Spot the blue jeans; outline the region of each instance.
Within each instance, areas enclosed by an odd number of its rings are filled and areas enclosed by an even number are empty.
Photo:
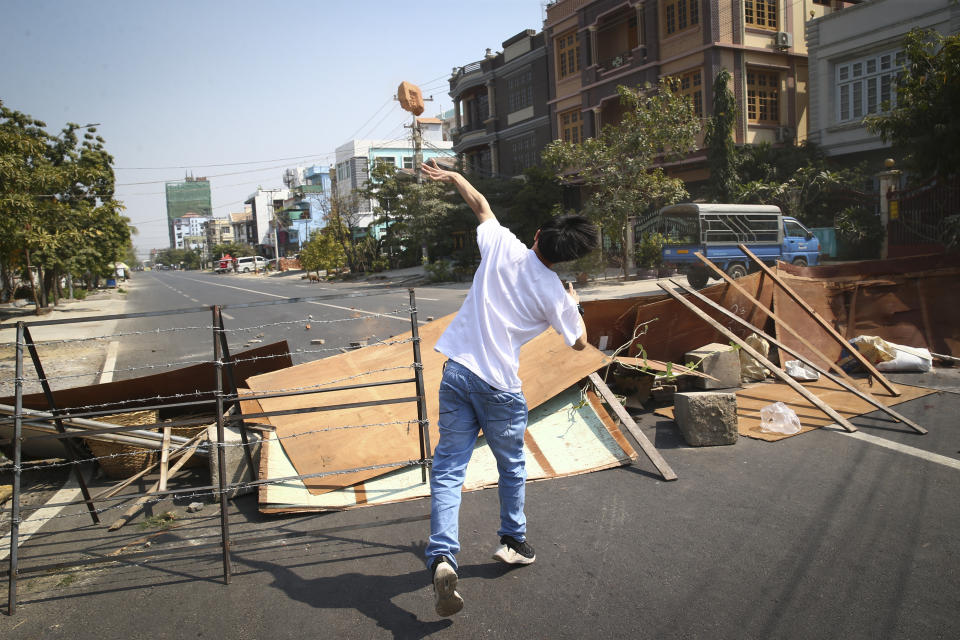
[[[496,460],[499,474],[500,527],[498,536],[509,535],[520,541],[525,541],[526,523],[524,508],[526,472],[523,446],[528,414],[526,402],[522,393],[505,392],[494,388],[459,363],[447,360],[439,390],[439,442],[435,448],[431,473],[431,534],[425,552],[428,567],[439,556],[446,556],[456,569],[455,556],[460,549],[458,537],[461,494],[467,468],[478,434],[482,430],[487,443]]]

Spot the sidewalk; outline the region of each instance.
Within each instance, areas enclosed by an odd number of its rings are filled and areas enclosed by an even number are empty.
[[[69,381],[69,386],[83,386],[97,383],[100,377],[98,372],[104,368],[109,341],[89,339],[114,333],[117,321],[82,322],[30,328],[30,335],[37,345],[46,376],[51,379],[61,377]],[[64,300],[48,313],[39,316],[34,313],[34,305],[18,307],[11,304],[0,307],[0,397],[14,394],[16,323],[22,321],[29,325],[36,322],[72,320],[125,313],[127,304],[127,292],[141,284],[137,281],[129,279],[117,289],[103,289],[92,292],[83,300]],[[24,351],[24,393],[40,392],[41,388],[28,353]]]

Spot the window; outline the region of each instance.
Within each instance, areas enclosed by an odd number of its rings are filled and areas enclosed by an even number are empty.
[[[396,157],[383,157],[376,157],[375,162],[376,166],[380,166],[387,165],[395,167],[396,165]]]
[[[778,72],[762,71],[747,69],[747,114],[749,122],[761,124],[779,124],[779,99],[780,81]]]
[[[529,70],[515,75],[507,79],[508,97],[508,113],[512,113],[529,106],[533,104],[532,72]]]
[[[582,123],[583,119],[579,109],[572,109],[559,114],[560,130],[560,137],[562,140],[576,144],[583,140]]]
[[[703,117],[703,99],[702,76],[701,70],[698,69],[693,71],[687,72],[680,76],[679,89],[679,94],[689,98],[693,105],[694,111],[697,117]]]
[[[514,167],[514,173],[518,174],[523,170],[537,164],[536,136],[534,132],[510,140],[510,146]]]
[[[777,11],[777,0],[744,0],[744,13],[746,25],[762,29],[777,30],[778,26]]]
[[[580,50],[576,30],[560,35],[556,41],[556,48],[558,79],[562,79],[580,71]]]
[[[663,4],[663,27],[664,33],[668,36],[695,26],[699,23],[699,4],[700,0],[665,0]]]
[[[808,231],[803,226],[796,222],[792,221],[785,221],[784,220],[785,235],[789,237],[806,237]]]
[[[837,118],[839,122],[858,120],[869,114],[885,113],[896,104],[895,82],[901,73],[905,59],[903,51],[887,52],[865,59],[852,61],[837,65]]]
[[[404,169],[413,169],[413,156],[404,156],[402,159],[402,165]]]

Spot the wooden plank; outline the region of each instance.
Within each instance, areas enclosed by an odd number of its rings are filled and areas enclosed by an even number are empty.
[[[109,526],[108,531],[114,531],[119,529],[135,515],[143,505],[150,500],[159,489],[159,480],[148,489],[146,493],[136,500],[132,506],[126,511],[114,522]],[[170,468],[168,477],[173,477],[189,459],[199,446],[198,440],[205,436],[206,430],[193,437],[190,446],[186,447],[180,459]]]
[[[849,432],[857,431],[856,427],[832,408],[788,375],[764,356],[697,307],[688,300],[661,282],[657,282],[658,286],[706,322],[713,326],[730,340],[736,343],[745,351],[801,395],[812,404],[822,411]]]
[[[162,430],[163,432],[162,445],[160,461],[160,470],[159,491],[165,491],[167,487],[170,442],[171,428],[165,425]]]
[[[138,479],[148,474],[154,470],[159,466],[159,461],[152,463],[140,471],[123,480],[111,487],[96,495],[93,500],[98,500],[108,498],[114,495]],[[171,458],[178,458],[190,445],[186,444],[174,450],[171,454]]]
[[[361,407],[346,411],[308,412],[272,416],[270,420],[282,441],[284,450],[300,475],[360,468],[406,459],[419,459],[421,454],[416,403],[408,403]],[[409,332],[386,340],[389,345],[374,345],[248,379],[247,384],[255,393],[266,393],[274,390],[375,382],[397,378],[399,366],[409,372],[413,358]],[[571,350],[553,329],[549,329],[521,348],[519,372],[528,406],[531,410],[612,361],[592,345],[580,351]],[[259,400],[264,412],[306,409],[349,402],[389,400],[409,396],[413,383]],[[434,350],[435,344],[452,319],[453,314],[420,327],[421,353],[431,443],[436,443],[440,437],[437,422],[440,384],[445,356]],[[315,496],[388,473],[389,468],[307,478],[304,483]]]
[[[630,367],[640,367],[656,373],[665,373],[670,369],[673,375],[690,375],[707,379],[718,381],[718,379],[706,373],[674,363],[666,363],[661,361],[636,357],[624,356],[614,356],[614,361]]]
[[[849,344],[830,323],[826,322],[818,312],[814,309],[787,284],[744,245],[740,243],[739,249],[758,264],[759,268],[765,272],[790,298],[802,308],[835,340],[851,353],[856,360],[885,388],[893,395],[900,395],[898,389],[891,383],[860,353],[858,349]]]
[[[789,354],[863,400],[897,420],[905,424],[921,434],[926,434],[927,430],[884,404],[871,395],[861,391],[854,385],[849,384],[844,380],[831,374],[826,370],[810,361],[760,329],[752,326],[746,321],[718,305],[698,292],[676,280],[671,279],[670,282],[684,291],[728,316],[736,320],[762,337],[781,350]]]
[[[789,333],[808,349],[823,361],[828,367],[836,372],[851,384],[855,384],[854,380],[835,362],[824,354],[811,343],[799,332],[794,329],[773,311],[769,309],[756,298],[752,296],[727,274],[700,252],[694,253],[703,263],[714,271],[717,275],[725,280],[728,284],[736,289],[754,305],[756,309],[761,311],[771,318],[783,329]]]
[[[644,453],[657,469],[665,481],[672,481],[677,479],[677,475],[653,445],[600,377],[595,373],[591,373],[588,377],[598,392],[636,441]]]
[[[791,438],[817,429],[834,425],[834,421],[812,405],[787,385],[779,380],[769,380],[746,385],[736,390],[737,402],[736,408],[738,431],[741,436],[771,442]],[[805,382],[804,386],[850,421],[876,410],[872,405],[851,393],[826,376],[815,382]],[[782,402],[795,412],[800,422],[801,429],[799,433],[790,435],[762,430],[761,409],[778,401]],[[935,393],[935,390],[901,384],[902,395],[896,397],[887,395],[877,397],[881,402],[893,406]],[[655,410],[654,414],[674,420],[673,407],[662,407]],[[873,380],[865,377],[855,386],[862,391],[867,391],[866,383]],[[896,423],[885,421],[888,426]]]

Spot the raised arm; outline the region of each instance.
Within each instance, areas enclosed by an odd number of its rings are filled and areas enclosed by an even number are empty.
[[[489,219],[496,219],[485,197],[470,184],[464,176],[456,172],[444,170],[437,166],[436,161],[432,159],[432,165],[425,163],[421,165],[424,174],[429,178],[436,181],[453,183],[464,200],[476,215],[479,224]]]
[[[579,319],[579,324],[580,332],[578,337],[572,347],[575,350],[579,351],[585,349],[588,344],[585,324],[582,315]],[[572,283],[568,282],[567,287],[567,293],[577,305],[580,309],[580,301],[579,296],[573,288]]]

